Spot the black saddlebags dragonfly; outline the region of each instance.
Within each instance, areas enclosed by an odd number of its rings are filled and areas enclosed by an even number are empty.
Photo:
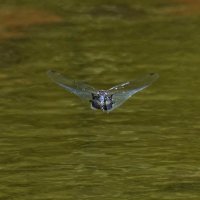
[[[136,93],[144,89],[152,84],[159,76],[158,74],[154,73],[150,73],[142,76],[134,80],[122,83],[111,88],[107,90],[97,90],[91,86],[84,83],[83,82],[70,79],[55,71],[51,70],[50,69],[47,73],[52,80],[60,86],[64,88],[70,92],[76,95],[82,99],[87,101],[90,102],[92,110],[93,109],[98,109],[107,112],[109,112],[113,110],[121,105],[129,98]]]

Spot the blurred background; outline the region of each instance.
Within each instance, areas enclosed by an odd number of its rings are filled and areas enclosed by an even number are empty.
[[[200,118],[199,114],[200,108],[199,78],[200,68],[200,4],[199,0],[96,0],[87,0],[83,1],[75,0],[45,0],[41,1],[9,0],[0,0],[0,180],[0,199],[19,200],[31,199],[44,200],[142,200],[158,200],[186,199],[198,200],[200,195]],[[160,77],[151,87],[137,94],[119,108],[108,114],[98,111],[91,110],[89,104],[84,104],[75,96],[58,87],[48,78],[46,72],[50,69],[54,69],[73,79],[81,80],[100,89],[107,89],[119,83],[134,79],[137,74],[142,74],[153,72],[159,73]]]

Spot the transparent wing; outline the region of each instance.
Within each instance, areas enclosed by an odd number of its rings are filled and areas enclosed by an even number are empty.
[[[155,73],[151,73],[140,77],[134,80],[120,84],[109,89],[108,92],[112,95],[113,103],[114,101],[112,110],[118,107],[122,104],[129,98],[136,93],[144,89],[152,84],[159,76],[159,75]]]
[[[89,100],[93,99],[92,98],[92,93],[96,93],[96,91],[93,87],[86,84],[82,82],[73,80],[63,76],[63,75],[55,71],[51,70],[50,69],[47,73],[50,78],[56,83],[60,86],[72,93],[76,95],[82,99]]]

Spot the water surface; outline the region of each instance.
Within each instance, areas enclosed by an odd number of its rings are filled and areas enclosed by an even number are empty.
[[[123,2],[98,0],[94,2],[89,0],[82,3],[78,1],[56,1],[46,0],[41,2],[12,0],[7,2],[1,2],[0,27],[0,112],[0,199],[18,200],[33,199],[55,200],[67,199],[74,200],[78,199],[91,200],[124,200],[187,199],[198,200],[200,195],[200,141],[199,137],[200,121],[199,113],[200,109],[199,103],[200,97],[199,93],[200,53],[199,39],[200,31],[199,4],[194,1],[173,1],[143,0],[139,2],[127,0]],[[108,114],[91,110],[89,104],[83,104],[78,98],[58,87],[47,77],[46,71],[50,69],[54,69],[72,78],[84,81],[101,89],[106,89],[116,84],[132,79],[138,74],[149,72],[156,72],[160,74],[160,78],[152,86],[137,94],[122,106]]]

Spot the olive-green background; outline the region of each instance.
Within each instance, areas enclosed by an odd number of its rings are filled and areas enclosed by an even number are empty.
[[[199,90],[200,58],[200,3],[196,0],[96,0],[79,1],[75,0],[43,0],[39,1],[31,0],[0,0],[0,200],[159,200],[200,200],[200,94]],[[83,104],[77,97],[58,87],[48,78],[46,72],[50,69],[54,69],[71,78],[84,81],[100,89],[106,89],[116,84],[133,79],[136,75],[151,72],[158,72],[160,77],[151,87],[137,94],[120,107],[109,114],[91,110],[89,104]]]

